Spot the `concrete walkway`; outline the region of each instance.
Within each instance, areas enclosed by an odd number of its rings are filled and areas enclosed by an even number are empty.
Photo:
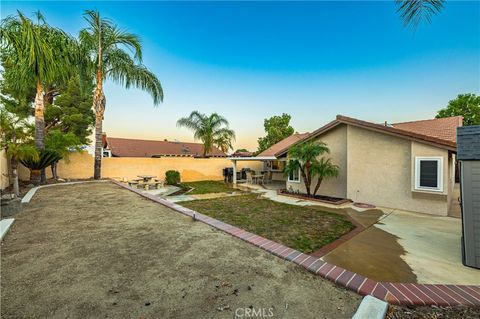
[[[326,255],[322,259],[377,280],[399,282],[466,284],[480,285],[480,270],[463,266],[461,262],[461,220],[457,218],[435,216],[398,210],[382,208],[385,214],[379,221],[348,241],[342,244]]]
[[[375,210],[358,208],[349,203],[338,206],[309,201],[278,195],[276,190],[268,190],[259,185],[249,185],[243,186],[274,201],[303,206],[322,206],[328,210],[346,214],[364,226],[366,230],[340,245],[321,259],[379,281],[433,283],[465,284],[480,285],[480,270],[464,266],[461,261],[461,219],[452,217],[442,217],[380,207]]]

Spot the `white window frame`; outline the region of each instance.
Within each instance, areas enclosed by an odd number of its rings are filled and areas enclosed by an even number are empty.
[[[290,178],[290,174],[288,174],[288,182],[295,183],[300,183],[301,176],[301,172],[299,167],[298,172],[298,180],[291,180]]]
[[[443,157],[415,157],[415,190],[424,191],[443,192]],[[438,165],[437,166],[437,183],[438,187],[430,187],[420,186],[420,165],[421,161],[437,161]]]

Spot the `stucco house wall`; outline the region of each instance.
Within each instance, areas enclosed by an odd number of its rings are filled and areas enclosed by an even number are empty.
[[[322,181],[318,194],[335,197],[343,198],[347,197],[347,176],[348,172],[347,163],[347,125],[341,125],[323,134],[318,140],[326,143],[330,150],[330,154],[325,154],[324,156],[331,159],[333,163],[339,166],[339,175],[337,178],[333,178]],[[301,193],[306,193],[305,185],[301,177],[299,182],[291,182],[287,181],[287,189],[291,189],[294,191],[298,191]],[[315,178],[312,184],[312,191],[318,180]]]
[[[357,202],[363,202],[385,207],[394,208],[442,216],[447,216],[450,207],[453,199],[455,160],[449,151],[433,146],[347,124],[343,124],[320,135],[316,140],[326,142],[332,153],[326,156],[331,158],[332,162],[340,166],[340,174],[338,178],[334,178],[324,181],[319,190],[318,194],[352,199]],[[443,192],[422,191],[415,190],[415,160],[416,156],[421,157],[443,157]],[[287,182],[287,187],[305,194],[305,187],[301,177],[299,183]]]
[[[448,190],[450,190],[448,173],[449,169],[449,151],[432,146],[348,125],[348,186],[347,197],[355,201],[370,203],[375,205],[437,215],[446,216],[448,212]],[[443,193],[414,190],[415,157],[430,156],[443,157]]]

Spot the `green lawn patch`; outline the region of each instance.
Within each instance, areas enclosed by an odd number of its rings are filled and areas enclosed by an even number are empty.
[[[326,212],[317,207],[308,207],[298,206],[276,202],[268,199],[260,198],[254,194],[240,196],[183,202],[181,205],[230,224],[277,242],[305,253],[311,253],[354,229],[354,225],[342,215]]]
[[[188,193],[194,195],[197,194],[220,193],[230,193],[238,190],[233,188],[221,181],[200,181],[196,182],[189,182],[181,183],[182,189],[186,189],[195,188]]]

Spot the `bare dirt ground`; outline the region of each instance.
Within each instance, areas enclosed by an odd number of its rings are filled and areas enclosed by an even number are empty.
[[[246,312],[263,310],[264,315],[274,314],[272,318],[351,318],[362,299],[357,295],[309,273],[301,268],[271,255],[257,248],[171,210],[112,184],[103,182],[40,189],[25,210],[15,216],[16,221],[1,245],[1,318],[235,318],[235,313],[244,318]]]
[[[407,307],[393,306],[391,305],[387,313],[386,319],[476,319],[480,318],[480,308],[466,307],[461,306],[455,307]]]

